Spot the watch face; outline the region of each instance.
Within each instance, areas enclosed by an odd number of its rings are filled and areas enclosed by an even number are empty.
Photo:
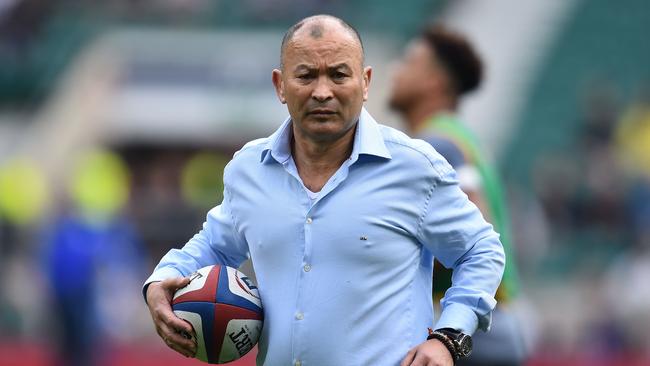
[[[473,342],[471,337],[466,335],[464,335],[458,340],[459,346],[459,352],[461,357],[466,357],[470,355],[471,354]]]

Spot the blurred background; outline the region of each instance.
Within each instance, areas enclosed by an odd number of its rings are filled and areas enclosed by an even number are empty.
[[[223,166],[244,142],[270,134],[288,114],[277,100],[271,82],[271,70],[278,65],[280,40],[285,30],[302,17],[322,12],[342,17],[360,30],[374,75],[367,108],[380,122],[400,128],[401,122],[386,106],[392,65],[408,41],[428,22],[441,22],[465,34],[475,43],[487,66],[486,82],[461,106],[461,116],[478,135],[491,160],[497,165],[507,189],[523,292],[516,306],[531,354],[528,365],[650,365],[650,41],[650,3],[646,0],[492,0],[402,0],[111,0],[0,0],[0,365],[197,365],[166,349],[156,335],[140,293],[141,285],[161,256],[172,247],[180,247],[200,228],[207,210],[220,202]]]

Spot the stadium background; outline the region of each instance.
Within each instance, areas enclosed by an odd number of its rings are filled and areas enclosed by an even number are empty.
[[[531,349],[530,365],[650,365],[650,128],[650,6],[646,0],[459,1],[323,0],[174,0],[154,1],[0,0],[0,355],[0,365],[58,365],[64,340],[83,333],[85,341],[69,345],[68,353],[90,355],[97,365],[197,365],[165,349],[154,332],[138,288],[159,257],[170,248],[180,246],[199,228],[206,210],[220,201],[220,171],[234,150],[250,139],[264,136],[277,127],[287,113],[275,99],[269,72],[277,64],[282,31],[305,15],[324,12],[340,16],[359,28],[374,72],[368,109],[382,122],[399,127],[399,121],[385,108],[391,66],[407,40],[429,21],[440,21],[469,35],[487,62],[487,80],[463,105],[461,115],[478,135],[506,182],[524,294],[516,305]]]

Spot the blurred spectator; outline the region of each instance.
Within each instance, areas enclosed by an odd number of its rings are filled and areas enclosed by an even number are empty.
[[[613,145],[613,133],[618,117],[618,105],[617,97],[614,87],[611,83],[601,82],[601,84],[588,85],[588,91],[584,102],[577,147],[577,156],[581,156],[584,160],[580,165],[582,178],[579,182],[575,195],[570,203],[575,228],[580,229],[584,227],[604,227],[618,235],[625,229],[626,222],[625,217],[624,199],[626,187]]]
[[[3,1],[0,5],[0,56],[6,60],[19,61],[22,57],[26,56],[31,43],[39,33],[47,17],[54,6],[55,1],[25,0],[9,0]]]
[[[624,163],[629,172],[636,175],[644,175],[650,177],[650,84],[641,94],[639,98],[635,101],[625,110],[623,114],[616,132],[617,143]]]
[[[616,146],[624,172],[623,176],[628,182],[627,210],[632,234],[632,245],[618,256],[607,272],[604,282],[604,295],[610,311],[607,315],[616,326],[623,331],[619,338],[623,350],[638,357],[650,358],[650,314],[647,309],[650,302],[650,293],[647,289],[647,283],[650,278],[650,89],[646,89],[637,100],[633,101],[623,113],[615,132]]]
[[[621,351],[650,359],[650,312],[648,312],[648,304],[650,304],[650,291],[648,291],[648,279],[650,279],[650,243],[645,242],[644,246],[635,248],[620,256],[610,268],[605,278],[603,290],[609,311],[602,317],[614,326],[615,331],[606,330],[601,333],[619,337],[615,340],[620,344],[618,351]]]
[[[50,193],[43,173],[35,163],[28,158],[14,157],[0,166],[0,257],[8,257],[13,255],[21,241],[20,237],[23,231],[33,230],[45,213],[49,203]]]
[[[627,242],[628,221],[625,203],[627,192],[627,183],[617,157],[613,140],[614,130],[618,116],[617,97],[612,85],[606,83],[590,84],[585,96],[577,131],[573,144],[561,151],[549,152],[539,157],[532,169],[534,187],[541,200],[553,228],[552,241],[576,245],[586,238],[596,239],[595,245],[608,245],[616,247]]]
[[[133,175],[132,194],[130,205],[133,221],[148,249],[151,258],[166,253],[170,248],[183,246],[187,240],[188,233],[193,233],[203,220],[204,213],[194,208],[184,197],[181,181],[186,164],[188,152],[184,149],[165,148],[161,149],[139,146],[134,146],[124,149],[122,153],[129,165]],[[214,191],[215,199],[219,199],[219,193]],[[221,167],[215,166],[213,171],[218,171]],[[210,174],[209,171],[202,174]]]
[[[538,358],[537,362],[546,359],[544,364],[555,365],[575,357],[571,363],[583,365],[642,364],[649,358],[650,319],[646,312],[650,299],[646,289],[650,271],[650,174],[648,157],[650,153],[650,99],[640,98],[621,113],[617,94],[613,85],[605,83],[590,84],[584,101],[581,120],[572,146],[563,151],[549,152],[539,157],[533,169],[535,188],[541,200],[552,229],[553,256],[564,257],[563,266],[546,268],[546,273],[572,273],[569,282],[563,279],[563,286],[573,289],[573,293],[562,294],[564,318],[570,319],[573,327],[578,329],[573,339],[549,337],[559,327],[548,327],[539,355],[543,354],[545,349],[556,348],[567,343],[574,344],[561,353]],[[571,305],[571,298],[589,306]]]
[[[650,240],[650,85],[648,85],[637,100],[632,103],[626,110],[623,115],[616,133],[617,150],[628,178],[631,182],[630,196],[628,202],[628,208],[636,240],[640,244],[645,246]]]
[[[204,212],[217,205],[223,200],[223,171],[228,161],[226,156],[204,152],[202,153],[197,153],[188,160],[182,171],[181,187],[184,199],[202,212]]]
[[[138,294],[139,282],[143,268],[141,247],[133,227],[123,216],[121,211],[128,198],[128,175],[125,167],[118,157],[106,152],[93,152],[83,156],[75,167],[72,177],[70,192],[74,208],[54,221],[45,249],[45,266],[53,301],[55,317],[60,323],[60,364],[70,366],[84,366],[96,364],[101,356],[97,345],[106,341],[106,336],[112,331],[118,334],[128,327],[129,320],[133,320],[135,304],[124,304],[124,292]],[[102,314],[101,310],[109,311]]]
[[[40,289],[37,272],[30,270],[33,263],[32,248],[29,244],[33,241],[33,236],[47,210],[50,194],[44,175],[35,162],[25,157],[13,157],[0,166],[0,260],[0,338],[31,333],[37,321],[34,315],[39,309],[39,297]],[[25,286],[28,282],[32,286]]]

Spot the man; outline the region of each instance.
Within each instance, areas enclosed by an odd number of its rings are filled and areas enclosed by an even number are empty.
[[[512,258],[508,216],[500,185],[494,171],[484,160],[475,138],[470,131],[459,122],[455,116],[461,97],[479,86],[482,75],[482,62],[468,41],[463,37],[440,26],[433,26],[424,30],[421,36],[410,43],[401,62],[395,70],[393,87],[390,99],[391,107],[403,116],[410,133],[419,137],[430,143],[457,171],[460,187],[479,208],[488,221],[493,223],[500,237],[508,258]],[[508,304],[517,296],[517,280],[513,261],[508,261],[503,280],[496,294],[499,306],[494,313],[494,329],[485,334],[478,334],[474,342],[474,353],[462,365],[515,365],[520,363],[523,356],[523,345],[514,316],[508,310]],[[436,266],[434,281],[434,299],[441,299],[451,284],[451,273],[440,272]]]
[[[470,335],[478,328],[487,329],[495,302],[493,296],[501,277],[505,259],[498,237],[458,187],[453,169],[426,143],[413,140],[396,130],[377,124],[363,108],[372,74],[371,67],[364,67],[362,43],[355,29],[336,17],[319,15],[302,20],[287,31],[282,43],[280,69],[273,70],[272,78],[279,100],[287,105],[290,116],[272,136],[248,143],[234,157],[224,171],[224,202],[210,211],[203,229],[180,250],[169,251],[146,282],[144,291],[158,332],[170,347],[188,356],[194,355],[194,345],[176,333],[192,329],[172,314],[169,303],[174,291],[188,282],[184,277],[202,266],[218,263],[236,267],[249,256],[254,264],[265,315],[257,362],[261,365],[446,365],[468,352]],[[433,327],[431,292],[432,254],[455,271],[454,283],[439,321]],[[437,329],[428,338],[427,328]]]

